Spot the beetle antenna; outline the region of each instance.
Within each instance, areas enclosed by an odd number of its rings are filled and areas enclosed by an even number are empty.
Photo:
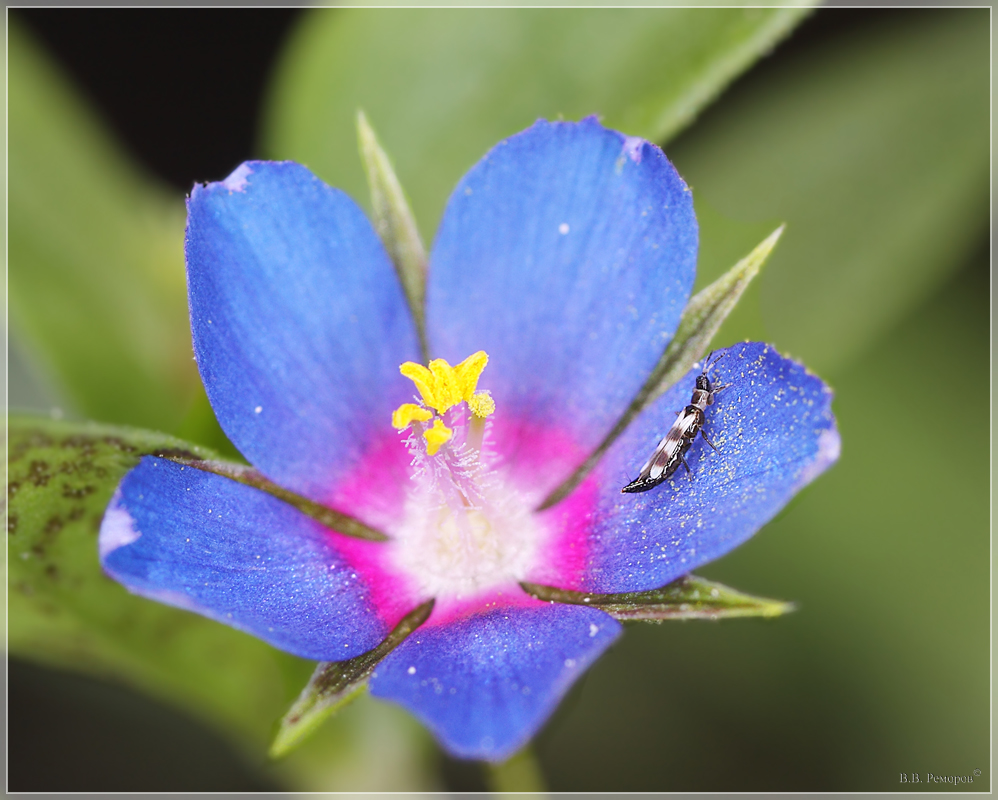
[[[702,375],[706,375],[708,368],[710,359],[714,352],[712,349],[708,355],[706,359],[704,359],[703,365]]]
[[[715,366],[721,359],[727,355],[727,352],[723,352],[708,366]],[[707,363],[705,362],[704,374],[706,374],[708,367]],[[711,356],[716,351],[711,351]],[[710,356],[708,356],[709,361]]]

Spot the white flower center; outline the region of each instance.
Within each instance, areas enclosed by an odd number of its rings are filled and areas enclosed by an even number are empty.
[[[470,507],[460,500],[461,476],[449,487],[441,487],[424,473],[416,476],[414,489],[406,503],[404,521],[398,530],[393,544],[395,565],[414,580],[420,593],[439,599],[466,599],[489,590],[525,579],[538,554],[541,532],[535,519],[516,492],[493,482],[478,493]]]

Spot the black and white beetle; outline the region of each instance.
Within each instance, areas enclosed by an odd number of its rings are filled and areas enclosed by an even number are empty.
[[[647,491],[670,479],[681,462],[692,477],[691,471],[685,457],[698,433],[717,452],[716,447],[703,431],[706,406],[713,404],[715,394],[731,384],[724,384],[712,387],[707,374],[709,367],[715,365],[724,355],[720,356],[711,364],[712,351],[705,360],[702,373],[697,377],[690,403],[678,415],[672,426],[641,470],[639,476],[621,489],[621,493],[634,493]]]

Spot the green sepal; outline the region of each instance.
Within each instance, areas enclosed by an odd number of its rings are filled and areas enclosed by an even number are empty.
[[[613,443],[640,412],[681,378],[702,356],[724,321],[734,308],[769,256],[783,232],[785,226],[780,226],[727,272],[692,298],[684,310],[677,331],[644,385],[605,437],[578,469],[550,493],[540,506],[539,510],[551,507],[571,493],[596,465]]]
[[[418,607],[403,618],[381,644],[366,653],[349,660],[337,662],[320,662],[299,697],[281,720],[269,752],[270,758],[280,758],[301,742],[332,714],[355,698],[366,688],[368,678],[378,663],[428,619],[435,602],[431,600]]]
[[[363,111],[358,111],[356,122],[359,149],[370,192],[374,226],[396,269],[416,324],[423,361],[429,361],[424,322],[425,318],[424,308],[427,273],[427,255],[409,204],[389,158],[381,146]]]
[[[642,407],[652,402],[685,375],[702,357],[724,321],[734,308],[771,253],[786,227],[781,225],[726,273],[691,298],[683,312],[676,334],[667,347],[647,383],[647,395],[643,400]]]
[[[585,593],[521,582],[521,587],[530,595],[541,600],[594,607],[604,611],[619,620],[658,622],[676,619],[704,619],[713,620],[736,617],[774,617],[793,611],[796,607],[790,602],[752,596],[690,574],[660,588],[648,591],[612,594]]]

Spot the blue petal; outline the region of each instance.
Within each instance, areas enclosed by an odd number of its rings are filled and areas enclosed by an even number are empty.
[[[608,452],[600,467],[603,485],[591,544],[587,589],[603,592],[639,591],[659,587],[737,547],[776,514],[795,493],[838,459],[840,440],[831,407],[832,391],[818,378],[763,343],[745,343],[730,347],[709,374],[713,384],[730,383],[707,409],[705,431],[720,451],[716,453],[698,436],[687,456],[694,479],[689,479],[682,465],[671,480],[642,494],[620,494],[620,488],[634,478],[691,397],[698,368],[689,373],[631,425]]]
[[[440,626],[425,627],[415,632],[377,667],[370,684],[373,695],[397,701],[417,716],[436,736],[444,748],[457,757],[502,761],[524,746],[546,720],[570,686],[620,634],[620,624],[599,610],[576,606],[548,605],[495,609]]]
[[[435,354],[454,362],[482,348],[491,356],[479,386],[493,391],[498,415],[506,413],[570,432],[585,453],[598,443],[636,393],[673,335],[694,281],[698,232],[689,189],[657,146],[604,128],[592,117],[577,123],[538,121],[533,127],[500,143],[462,179],[449,201],[432,254],[427,296],[428,337]]]
[[[189,202],[186,250],[191,318],[195,353],[211,404],[226,434],[250,462],[275,481],[320,502],[331,496],[331,487],[358,461],[374,432],[387,430],[392,410],[413,395],[412,386],[397,374],[400,362],[418,357],[416,334],[400,285],[381,243],[359,207],[342,192],[329,188],[303,166],[288,162],[246,162],[224,182],[195,187]]]
[[[102,521],[99,542],[101,562],[106,572],[136,594],[198,613],[252,634],[281,649],[302,657],[320,660],[339,660],[356,656],[379,644],[388,631],[369,603],[366,588],[337,552],[335,535],[294,508],[262,492],[217,475],[147,455],[122,481]]]

